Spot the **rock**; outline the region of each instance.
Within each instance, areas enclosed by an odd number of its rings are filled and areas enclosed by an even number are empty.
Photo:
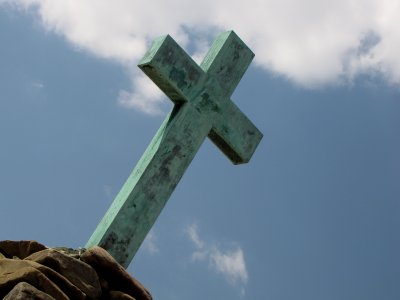
[[[41,272],[37,269],[33,267],[27,262],[19,260],[3,259],[0,262],[0,299],[8,294],[18,283],[22,282],[26,282],[30,284],[40,290],[50,295],[54,298],[58,300],[68,300],[67,295],[58,288],[56,284],[49,279]]]
[[[8,292],[14,288],[14,286],[20,282],[26,282],[32,285],[38,289],[50,295],[58,300],[66,300],[71,299],[82,300],[87,296],[82,292],[67,279],[48,267],[44,266],[32,261],[26,260],[15,260],[6,258],[1,260],[0,261],[0,297],[4,297]]]
[[[47,247],[35,241],[14,241],[7,240],[3,241],[0,241],[0,251],[4,256],[8,258],[12,258],[15,256],[21,259],[23,259],[33,253],[46,249]]]
[[[51,249],[53,249],[56,250],[61,253],[77,259],[79,259],[81,252],[87,250],[85,249],[76,249],[65,247],[55,247]]]
[[[39,290],[33,286],[25,282],[20,282],[2,299],[5,300],[56,300],[56,299],[45,293]]]
[[[112,256],[105,250],[99,247],[92,247],[82,254],[81,253],[80,259],[93,267],[99,276],[101,281],[104,279],[108,284],[109,290],[122,292],[131,296],[138,300],[152,300],[152,296],[144,286],[130,275],[122,266],[118,264]]]
[[[24,260],[30,260],[50,268],[58,273],[70,281],[74,285],[87,295],[90,299],[98,299],[101,295],[102,292],[98,276],[95,270],[90,266],[84,262],[69,256],[53,249],[45,249],[29,256]]]
[[[87,250],[83,249],[76,250],[64,247],[52,249],[34,241],[0,241],[0,299],[7,299],[48,300],[52,299],[63,300],[85,300],[152,300],[150,293],[120,265],[116,262],[110,254],[102,248],[94,247]]]
[[[110,293],[109,291],[108,298],[110,300],[136,300],[136,299],[130,296],[125,293],[118,291],[111,291]]]

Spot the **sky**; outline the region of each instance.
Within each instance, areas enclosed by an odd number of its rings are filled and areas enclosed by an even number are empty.
[[[263,133],[264,137],[249,164],[235,166],[208,140],[204,143],[129,267],[128,271],[148,288],[156,299],[171,299],[376,300],[396,300],[400,298],[400,200],[400,33],[397,20],[400,2],[387,0],[321,1],[312,0],[186,1],[127,1],[0,0],[0,239],[35,239],[49,246],[83,247],[173,105],[136,66],[154,38],[168,33],[199,63],[216,35],[227,30],[234,30],[257,55],[231,98]]]

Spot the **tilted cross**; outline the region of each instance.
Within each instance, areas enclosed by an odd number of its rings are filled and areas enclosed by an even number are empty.
[[[189,165],[207,136],[213,141],[234,164],[245,163],[249,161],[262,137],[261,133],[229,98],[242,77],[254,56],[252,52],[233,31],[222,33],[216,40],[199,67],[170,36],[157,38],[138,65],[175,104],[172,112],[168,115],[128,179],[87,243],[86,247],[97,245],[103,247],[123,266],[127,267]]]

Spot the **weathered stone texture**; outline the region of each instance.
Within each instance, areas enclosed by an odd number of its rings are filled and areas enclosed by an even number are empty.
[[[98,246],[87,250],[75,250],[66,248],[50,249],[34,241],[0,241],[0,299],[23,299],[48,300],[52,299],[63,300],[71,299],[76,300],[90,299],[151,300],[152,298],[149,292],[120,265],[114,259],[108,252]]]
[[[3,298],[3,300],[55,300],[55,298],[39,290],[33,286],[25,282],[20,282],[8,293],[6,297]]]
[[[127,273],[125,269],[115,261],[113,257],[105,250],[99,247],[94,247],[89,249],[81,255],[80,259],[93,267],[99,275],[103,282],[107,282],[108,285],[108,289],[122,292],[133,296],[137,299],[144,299],[148,300],[152,299],[151,295],[143,285]]]
[[[33,253],[46,249],[47,247],[35,241],[17,241],[3,240],[5,241],[0,241],[0,251],[4,256],[8,258],[12,258],[15,256],[21,259],[23,259]]]
[[[27,260],[34,261],[50,268],[57,272],[68,280],[83,292],[90,298],[96,299],[101,296],[101,288],[98,276],[95,270],[87,264],[79,260],[59,252],[53,249],[46,249],[35,253],[24,259]]]

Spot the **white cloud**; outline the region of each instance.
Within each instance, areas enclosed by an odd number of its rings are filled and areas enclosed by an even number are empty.
[[[204,243],[200,238],[198,234],[198,228],[197,224],[194,223],[192,224],[186,228],[185,232],[187,233],[190,239],[194,244],[196,247],[196,248],[200,250],[204,248]]]
[[[236,286],[240,286],[241,292],[243,295],[245,292],[245,286],[248,280],[248,274],[245,262],[243,250],[238,246],[231,250],[224,251],[215,245],[212,245],[207,243],[201,239],[198,233],[198,228],[196,224],[192,224],[184,230],[196,249],[192,254],[192,260],[195,262],[207,262],[212,269],[216,272],[223,275],[226,280],[232,285]]]
[[[238,282],[247,283],[248,279],[248,274],[246,268],[243,251],[240,247],[232,251],[224,253],[216,249],[212,252],[210,257],[214,266],[216,270],[224,275],[230,283],[234,284]]]
[[[155,235],[153,230],[151,230],[147,235],[144,241],[143,240],[142,248],[146,251],[151,254],[155,254],[159,253],[159,248],[157,247],[156,240],[156,235]]]
[[[134,108],[151,115],[157,115],[162,112],[160,108],[160,103],[162,99],[162,93],[155,84],[154,84],[143,74],[136,74],[132,76],[132,91],[128,91],[124,90],[120,91],[118,101],[120,105],[130,108]]]
[[[150,0],[145,2],[137,0],[81,0],[4,0],[0,3],[13,3],[24,8],[34,8],[45,28],[63,36],[76,47],[103,58],[115,60],[125,66],[132,78],[132,92],[122,91],[119,100],[122,105],[135,108],[148,113],[158,113],[159,106],[159,96],[132,70],[154,37],[169,33],[183,46],[187,46],[191,37],[193,38],[194,54],[197,59],[203,54],[209,43],[210,32],[214,33],[233,28],[253,50],[256,54],[255,63],[264,69],[284,76],[298,84],[310,87],[347,82],[359,74],[369,73],[383,75],[389,83],[400,84],[400,32],[398,28],[398,15],[400,4],[399,0],[247,0],[205,0],[197,2],[181,0],[160,1]],[[368,38],[372,36],[376,38],[372,41]]]

